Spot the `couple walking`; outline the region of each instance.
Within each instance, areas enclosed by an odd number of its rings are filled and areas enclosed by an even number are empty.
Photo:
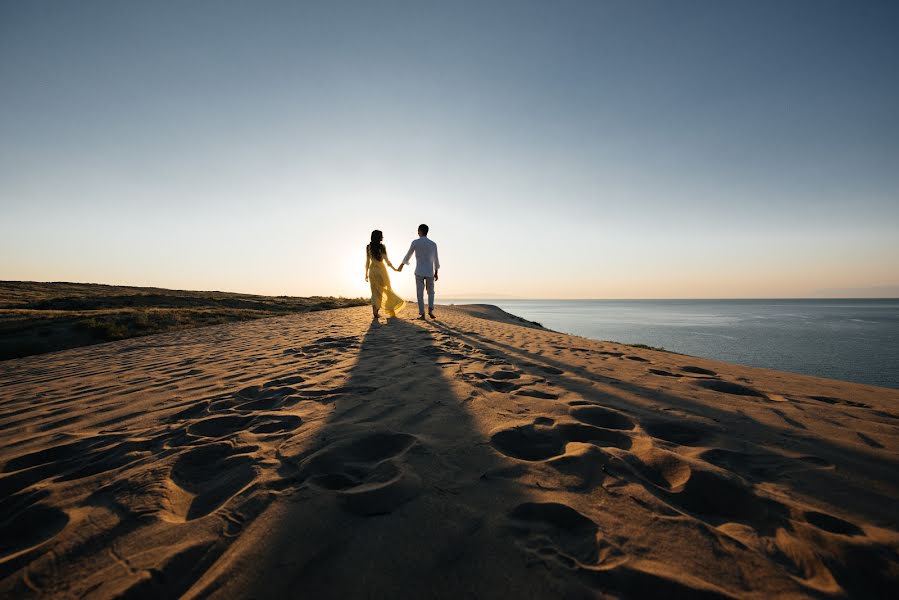
[[[425,224],[421,224],[418,229],[418,238],[413,241],[399,268],[394,267],[388,258],[382,232],[378,230],[372,231],[370,244],[366,246],[366,280],[370,283],[372,294],[371,300],[374,319],[379,318],[379,309],[384,308],[388,318],[393,317],[405,307],[405,301],[392,290],[385,263],[397,272],[401,272],[404,265],[408,264],[413,253],[416,259],[415,275],[419,315],[419,319],[425,319],[424,301],[423,297],[425,286],[428,294],[428,314],[432,319],[436,319],[434,312],[434,283],[438,278],[439,263],[436,244],[427,237],[429,227]]]

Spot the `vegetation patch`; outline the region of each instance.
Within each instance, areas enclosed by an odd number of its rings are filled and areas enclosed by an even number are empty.
[[[0,360],[15,358],[81,346],[159,333],[288,314],[364,305],[369,301],[361,298],[263,296],[222,292],[201,292],[92,284],[23,282],[0,282]]]

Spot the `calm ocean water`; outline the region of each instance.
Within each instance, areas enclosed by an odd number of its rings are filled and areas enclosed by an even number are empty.
[[[494,304],[513,314],[539,322],[550,329],[600,340],[647,344],[686,354],[737,363],[894,388],[899,389],[899,300],[616,300],[604,301],[582,300],[485,300],[442,300],[459,304],[479,302]]]

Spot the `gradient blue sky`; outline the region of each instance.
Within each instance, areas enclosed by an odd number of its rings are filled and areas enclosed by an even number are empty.
[[[392,259],[399,261],[420,222],[429,222],[443,262],[441,295],[616,298],[753,297],[899,295],[899,3],[834,1],[580,2],[46,2],[29,0],[0,3],[0,279],[65,280],[300,295],[319,294],[365,295],[363,252],[371,228],[383,229]],[[412,275],[394,276],[399,291],[411,298]]]

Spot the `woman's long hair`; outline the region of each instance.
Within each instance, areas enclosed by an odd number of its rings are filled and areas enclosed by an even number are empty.
[[[374,230],[371,234],[371,239],[369,247],[369,251],[373,260],[378,261],[382,260],[385,248],[382,243],[383,235],[380,230]]]

